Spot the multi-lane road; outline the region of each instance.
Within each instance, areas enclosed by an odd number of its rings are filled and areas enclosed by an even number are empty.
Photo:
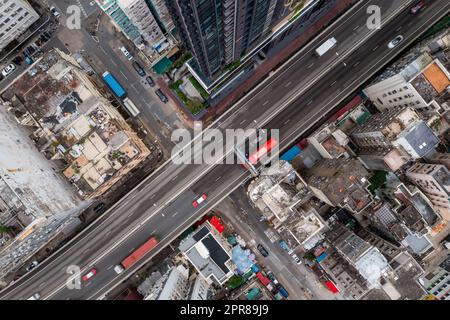
[[[32,272],[24,276],[15,284],[5,289],[0,295],[1,299],[26,299],[38,291],[43,299],[91,299],[102,298],[113,287],[122,281],[199,217],[237,188],[250,175],[239,165],[175,165],[169,160],[95,222],[59,251],[46,260]],[[410,15],[409,10],[412,1],[371,0],[360,3],[298,53],[214,123],[211,125],[219,129],[260,127],[279,128],[281,145],[286,146],[293,142],[300,134],[316,123],[372,75],[398,54],[434,22],[449,11],[450,5],[446,0],[437,0],[429,4],[426,10],[417,15]],[[119,275],[115,274],[112,267],[154,233],[161,239],[160,245],[144,259],[129,270]],[[99,273],[89,281],[82,284],[81,289],[69,290],[65,284],[69,276],[66,272],[67,265],[79,265],[84,273],[95,265]],[[366,25],[366,9],[371,3],[381,6],[384,24],[381,30],[367,30]],[[314,49],[330,36],[335,36],[339,43],[330,53],[320,58],[313,55]],[[207,193],[209,198],[207,203],[195,209],[191,205],[192,200],[202,193]],[[395,49],[389,50],[386,45],[399,33],[405,38]]]

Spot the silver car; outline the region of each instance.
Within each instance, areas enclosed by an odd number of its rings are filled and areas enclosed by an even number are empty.
[[[5,67],[2,71],[2,75],[5,77],[11,74],[16,68],[14,64],[9,64],[9,65]]]
[[[389,42],[388,47],[389,49],[393,49],[394,48],[404,39],[402,35],[397,35],[399,36],[396,36],[393,40]]]

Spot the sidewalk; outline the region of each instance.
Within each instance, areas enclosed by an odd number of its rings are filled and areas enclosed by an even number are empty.
[[[284,48],[280,50],[278,54],[264,62],[261,66],[258,67],[253,75],[225,98],[215,106],[209,108],[205,120],[209,117],[214,117],[221,114],[229,107],[266,77],[268,73],[276,68],[285,61],[298,50],[335,19],[342,14],[350,7],[354,0],[339,0],[334,9],[321,18],[318,22],[306,31],[294,41]]]

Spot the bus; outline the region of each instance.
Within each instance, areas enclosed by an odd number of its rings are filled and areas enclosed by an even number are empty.
[[[129,113],[133,116],[137,116],[140,112],[138,108],[136,106],[129,98],[125,98],[123,101],[125,106]]]
[[[103,79],[109,87],[114,93],[118,98],[122,98],[126,95],[126,91],[123,88],[118,82],[112,74],[107,71],[102,74]]]
[[[262,145],[254,154],[250,155],[248,159],[250,163],[254,165],[258,163],[259,160],[270,152],[278,143],[277,139],[271,138],[267,141],[267,142]]]

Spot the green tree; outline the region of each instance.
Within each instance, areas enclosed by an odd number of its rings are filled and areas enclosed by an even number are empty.
[[[376,190],[385,185],[387,173],[386,171],[375,171],[375,174],[370,178],[369,179],[370,185],[368,188],[371,193],[374,194]]]
[[[12,232],[12,228],[7,226],[1,225],[0,226],[0,234],[7,233],[8,233]]]
[[[230,289],[234,289],[239,287],[240,286],[244,283],[244,278],[238,275],[234,275],[229,279],[227,284]]]

